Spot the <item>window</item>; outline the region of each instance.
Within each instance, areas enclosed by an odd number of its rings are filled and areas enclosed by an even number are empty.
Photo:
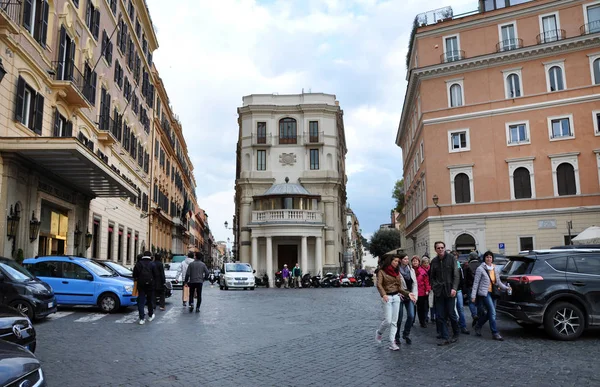
[[[564,235],[564,245],[572,245],[572,239],[576,237],[579,234],[571,234],[570,236],[568,235]],[[564,271],[566,270],[561,270]],[[558,268],[557,270],[559,270]]]
[[[100,17],[100,10],[94,7],[91,0],[88,0],[86,10],[85,21],[88,28],[92,34],[95,40],[98,40],[99,35]]]
[[[117,86],[122,89],[123,87],[123,69],[120,64],[118,60],[115,63],[114,81]]]
[[[109,1],[110,5],[110,8],[113,14],[116,15],[117,5],[117,1],[119,0],[111,0]]]
[[[319,142],[318,123],[318,121],[310,121],[309,124],[309,142],[314,143]]]
[[[266,150],[258,150],[257,153],[257,170],[260,171],[265,171],[266,169]]]
[[[448,103],[449,107],[457,107],[465,105],[463,91],[463,82],[462,78],[457,80],[452,80],[446,81],[447,90],[448,96]]]
[[[499,25],[499,29],[500,41],[498,46],[498,50],[501,51],[513,50],[521,47],[520,41],[518,40],[517,35],[516,22],[512,22],[504,25]]]
[[[319,150],[317,149],[310,149],[310,169],[313,170],[319,170]]]
[[[540,34],[538,37],[538,43],[542,44],[557,41],[564,38],[564,37],[559,25],[558,13],[553,14],[543,15],[539,15],[540,21]]]
[[[529,121],[513,123],[506,123],[507,142],[508,146],[513,145],[529,144],[530,140]]]
[[[596,55],[590,56],[590,61],[591,73],[592,83],[597,85],[600,84],[600,54]],[[598,23],[600,24],[600,20]]]
[[[459,35],[444,37],[444,62],[451,62],[456,61],[462,59],[460,48]]]
[[[518,237],[519,241],[520,251],[527,251],[534,250],[534,237],[532,236],[525,236],[521,237]]]
[[[462,129],[464,130],[449,131],[449,152],[453,153],[454,152],[470,151],[469,131],[468,129]]]
[[[54,114],[54,118],[53,137],[72,137],[72,122],[69,121],[63,116],[59,113],[58,109],[55,109]]]
[[[456,166],[449,166],[452,200],[452,204],[467,203],[474,203],[473,186],[473,165],[466,166],[462,165]]]
[[[113,243],[114,237],[113,239],[114,231],[114,226],[113,224],[109,224],[108,229],[107,250],[107,259],[109,260],[113,260]]]
[[[584,5],[585,13],[584,11],[584,16],[585,24],[583,29],[582,27],[582,34],[586,34],[600,32],[600,5],[596,1],[594,4]]]
[[[257,143],[260,144],[266,144],[266,122],[257,122]]]
[[[587,254],[584,256],[578,256],[570,257],[569,268],[569,272],[575,272],[581,274],[586,274],[591,275],[600,276],[600,257],[596,254]],[[573,266],[575,270],[570,270]]]
[[[46,43],[48,24],[49,5],[47,0],[28,0],[22,2],[23,6],[23,20],[22,22],[23,26],[34,38],[42,47],[46,47]],[[9,6],[4,4],[4,1],[2,6]]]
[[[521,97],[522,95],[521,69],[505,70],[503,71],[505,82],[505,98],[514,98]]]
[[[61,262],[51,261],[44,262],[39,262],[32,265],[28,265],[26,268],[36,277],[52,277],[56,278],[59,277],[58,267]]]
[[[101,130],[108,131],[110,128],[110,114],[111,96],[103,86],[101,89],[101,96],[99,120],[99,129]]]
[[[516,199],[532,198],[531,181],[530,174],[528,169],[523,167],[518,167],[513,173],[514,197]]]
[[[549,117],[548,120],[550,140],[557,140],[573,138],[574,136],[573,124],[572,122],[573,118],[571,114],[567,116],[557,117]]]
[[[17,92],[15,104],[15,121],[20,122],[40,136],[42,133],[44,100],[42,94],[39,94],[29,86],[21,76],[19,76],[17,84]]]
[[[91,68],[86,62],[84,69],[84,83],[83,94],[88,101],[93,105],[95,105],[95,101],[97,80],[97,73],[91,69]]]
[[[554,196],[576,195],[580,194],[580,185],[578,169],[578,158],[579,152],[572,152],[567,154],[551,155],[548,156],[551,160],[553,176]]]
[[[562,69],[558,66],[554,66],[549,69],[548,74],[550,82],[550,91],[559,91],[564,89]]]
[[[284,118],[279,121],[279,144],[297,144],[297,127],[296,120],[292,118]]]
[[[420,155],[421,157],[420,162],[423,163],[424,161],[424,143],[425,142],[421,141],[420,146]]]
[[[58,80],[74,81],[74,71],[75,53],[76,49],[74,41],[69,37],[64,26],[61,25],[57,67],[57,72],[56,76]]]
[[[596,136],[600,136],[600,111],[594,111],[592,112],[592,116],[593,122],[594,132]]]
[[[483,3],[484,11],[492,11],[498,9],[500,9],[511,6],[528,2],[533,0],[484,0]]]
[[[113,43],[110,41],[109,36],[106,31],[107,30],[103,30],[101,46],[101,54],[106,60],[109,66],[113,65],[112,64],[112,61]]]

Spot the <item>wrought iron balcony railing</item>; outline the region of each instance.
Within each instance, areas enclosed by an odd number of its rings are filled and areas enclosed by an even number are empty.
[[[500,52],[518,49],[523,47],[523,43],[522,39],[518,38],[514,38],[516,39],[509,39],[501,41],[496,44],[496,52]]]
[[[453,51],[448,51],[442,54],[440,57],[441,62],[444,63],[458,61],[466,58],[464,50],[455,50]]]
[[[557,29],[559,30],[549,30],[537,35],[536,39],[538,44],[543,44],[557,41],[562,40],[566,38],[566,34],[565,30],[561,29]]]

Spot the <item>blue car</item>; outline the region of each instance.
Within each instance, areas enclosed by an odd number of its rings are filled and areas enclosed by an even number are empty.
[[[43,257],[25,259],[22,264],[36,277],[50,285],[53,289],[57,304],[70,305],[98,305],[103,312],[110,313],[117,311],[121,307],[136,305],[138,299],[132,295],[133,287],[133,280],[116,275],[92,260],[87,258],[64,256],[47,256]]]

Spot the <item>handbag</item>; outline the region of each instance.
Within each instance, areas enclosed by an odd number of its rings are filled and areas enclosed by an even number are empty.
[[[137,297],[138,296],[138,292],[137,281],[134,281],[132,293],[132,297],[133,296]]]
[[[500,298],[502,292],[498,286],[494,283],[493,283],[490,275],[488,270],[486,268],[485,270],[489,278],[492,286],[492,290],[491,292],[492,298]]]

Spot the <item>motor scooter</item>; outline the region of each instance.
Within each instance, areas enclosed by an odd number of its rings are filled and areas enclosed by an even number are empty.
[[[316,288],[320,287],[321,283],[321,278],[320,273],[315,276],[311,277],[311,282],[312,286]]]
[[[301,285],[304,288],[310,288],[311,286],[311,277],[310,273],[307,273],[302,276]]]
[[[275,274],[275,286],[280,289],[283,284],[283,279],[281,271],[277,271]]]

